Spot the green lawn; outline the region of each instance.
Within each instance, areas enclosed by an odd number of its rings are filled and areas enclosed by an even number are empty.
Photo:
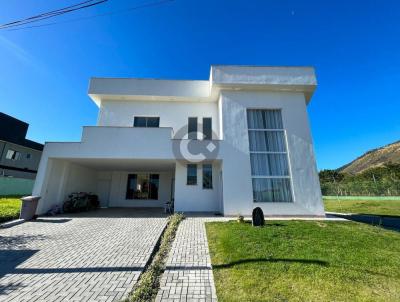
[[[381,215],[400,216],[400,200],[364,200],[358,199],[356,200],[342,199],[341,200],[339,196],[339,200],[335,199],[324,199],[325,211],[339,212],[344,213],[371,214],[377,215]]]
[[[19,217],[21,202],[19,198],[20,197],[0,197],[0,223],[10,220],[15,219]]]
[[[252,227],[250,223],[241,223],[233,222],[211,222],[206,225],[216,287],[219,301],[400,301],[400,233],[354,222],[282,221],[268,222],[266,227],[260,228]]]

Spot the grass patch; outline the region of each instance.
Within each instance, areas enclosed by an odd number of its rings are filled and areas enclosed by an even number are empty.
[[[377,215],[400,216],[400,200],[371,200],[353,199],[355,200],[347,199],[340,199],[340,196],[339,199],[324,199],[325,211],[338,212],[345,213],[368,214]]]
[[[214,277],[219,301],[400,301],[400,233],[353,222],[311,221],[276,221],[267,223],[265,227],[252,227],[250,223],[225,222],[212,222],[206,224],[207,233],[213,268]]]
[[[20,197],[11,196],[9,197],[0,197],[0,223],[19,218],[21,203]]]
[[[150,258],[150,264],[141,275],[131,294],[123,301],[130,302],[141,302],[154,301],[159,289],[160,278],[165,269],[165,263],[175,237],[179,224],[185,217],[181,214],[175,214],[170,216],[167,226],[162,236],[155,254],[151,260]]]

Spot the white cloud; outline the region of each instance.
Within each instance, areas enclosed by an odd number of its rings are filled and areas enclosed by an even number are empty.
[[[44,71],[44,68],[42,64],[34,57],[30,54],[24,49],[18,45],[16,43],[5,37],[0,35],[0,49],[4,49],[6,52],[10,54],[10,57],[12,57],[22,63],[30,66],[38,70],[39,71]],[[3,57],[3,59],[7,59],[5,58]]]

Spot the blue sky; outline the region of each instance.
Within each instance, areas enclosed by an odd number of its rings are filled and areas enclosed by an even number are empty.
[[[173,79],[208,79],[210,64],[299,65],[310,65],[316,68],[319,86],[308,108],[319,169],[339,167],[368,150],[400,139],[400,1],[268,1],[204,1],[176,0],[157,6],[128,11],[124,9],[153,1],[136,1],[110,0],[104,4],[44,22],[66,22],[51,26],[15,31],[0,31],[0,111],[4,112],[30,123],[28,138],[39,141],[75,141],[80,139],[82,125],[95,125],[97,116],[97,108],[87,95],[88,80],[91,76],[168,78]],[[82,0],[58,1],[33,0],[15,1],[0,0],[0,24],[76,3]],[[119,10],[126,12],[72,22],[67,21]]]

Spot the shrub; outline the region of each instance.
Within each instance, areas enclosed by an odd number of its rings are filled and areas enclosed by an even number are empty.
[[[153,256],[149,259],[150,263],[147,268],[141,275],[138,282],[134,287],[131,293],[127,299],[124,300],[127,302],[142,302],[153,301],[158,292],[159,286],[160,278],[165,268],[165,262],[175,237],[179,224],[184,218],[184,214],[174,214],[169,217],[167,226],[164,231],[159,242],[156,246]]]

